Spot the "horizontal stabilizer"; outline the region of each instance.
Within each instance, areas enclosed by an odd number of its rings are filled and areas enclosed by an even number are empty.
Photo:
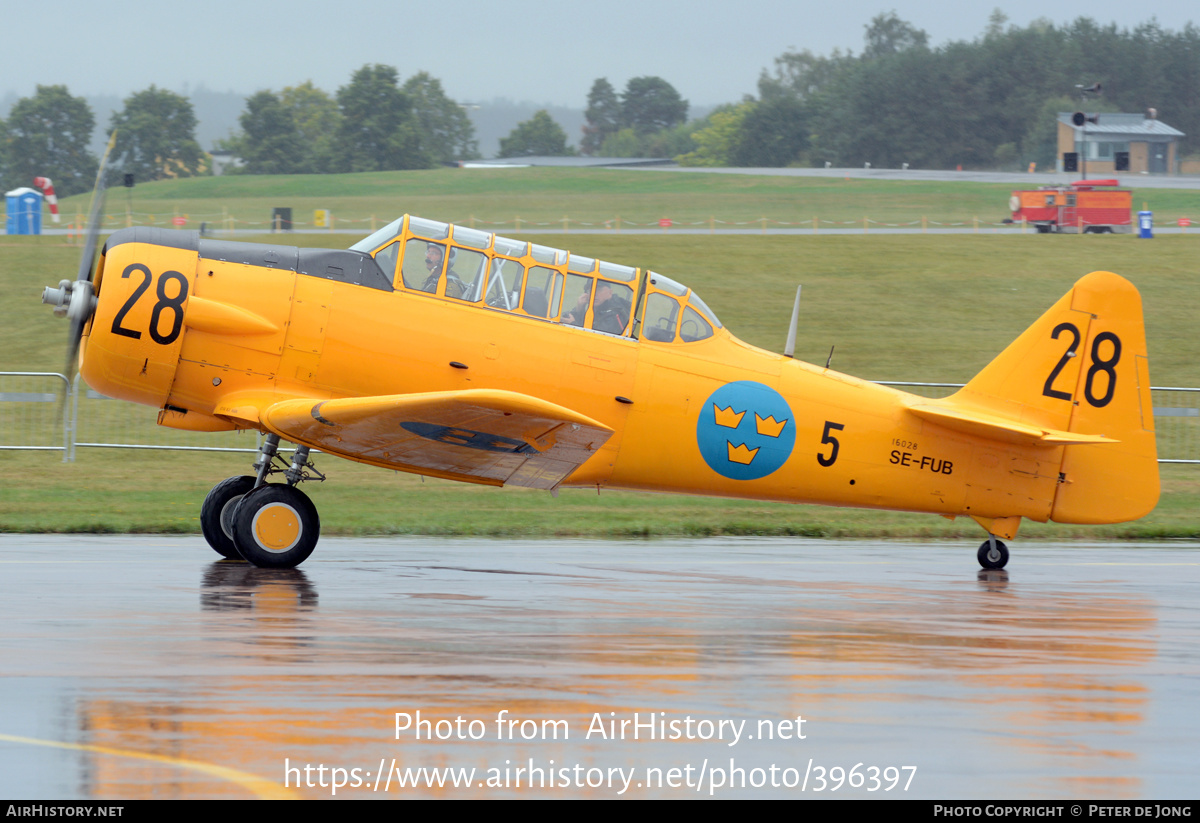
[[[281,437],[364,463],[443,478],[494,485],[510,485],[553,490],[610,439],[613,430],[585,416],[538,398],[501,390],[458,391],[327,400],[299,399],[277,402],[262,413],[262,423]]]
[[[973,410],[945,406],[919,405],[908,408],[914,415],[954,430],[1003,442],[1022,443],[1039,443],[1051,446],[1074,444],[1095,444],[1120,442],[1103,435],[1056,430],[1027,424]]]

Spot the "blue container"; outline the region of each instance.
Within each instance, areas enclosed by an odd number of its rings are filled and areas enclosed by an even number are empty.
[[[1138,237],[1144,239],[1153,239],[1153,220],[1151,211],[1138,211],[1138,226],[1139,232]]]
[[[41,193],[33,189],[25,187],[6,192],[6,232],[10,235],[40,235],[43,197]]]

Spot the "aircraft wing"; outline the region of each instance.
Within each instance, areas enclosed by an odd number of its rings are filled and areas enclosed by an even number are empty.
[[[261,413],[262,424],[280,436],[329,453],[378,466],[444,478],[493,485],[509,485],[552,490],[598,450],[612,434],[611,428],[576,412],[538,398],[501,390],[458,391],[326,400],[298,399],[276,402]]]

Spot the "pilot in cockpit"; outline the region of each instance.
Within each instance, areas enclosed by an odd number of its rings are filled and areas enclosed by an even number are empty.
[[[445,255],[445,247],[436,243],[427,243],[425,262],[429,275],[419,290],[431,293],[436,293]],[[447,275],[446,297],[461,298],[465,288],[464,283],[454,270],[455,249],[451,248],[450,253],[450,264]]]

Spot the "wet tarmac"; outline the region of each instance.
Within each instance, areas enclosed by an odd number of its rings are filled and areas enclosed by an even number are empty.
[[[1040,545],[1017,540],[1006,572],[980,572],[972,544],[751,539],[612,541],[525,541],[486,539],[325,539],[302,569],[283,573],[219,561],[198,537],[2,535],[0,539],[3,633],[0,643],[0,796],[11,799],[509,797],[737,797],[1194,799],[1200,755],[1200,713],[1195,709],[1200,660],[1200,543]]]

